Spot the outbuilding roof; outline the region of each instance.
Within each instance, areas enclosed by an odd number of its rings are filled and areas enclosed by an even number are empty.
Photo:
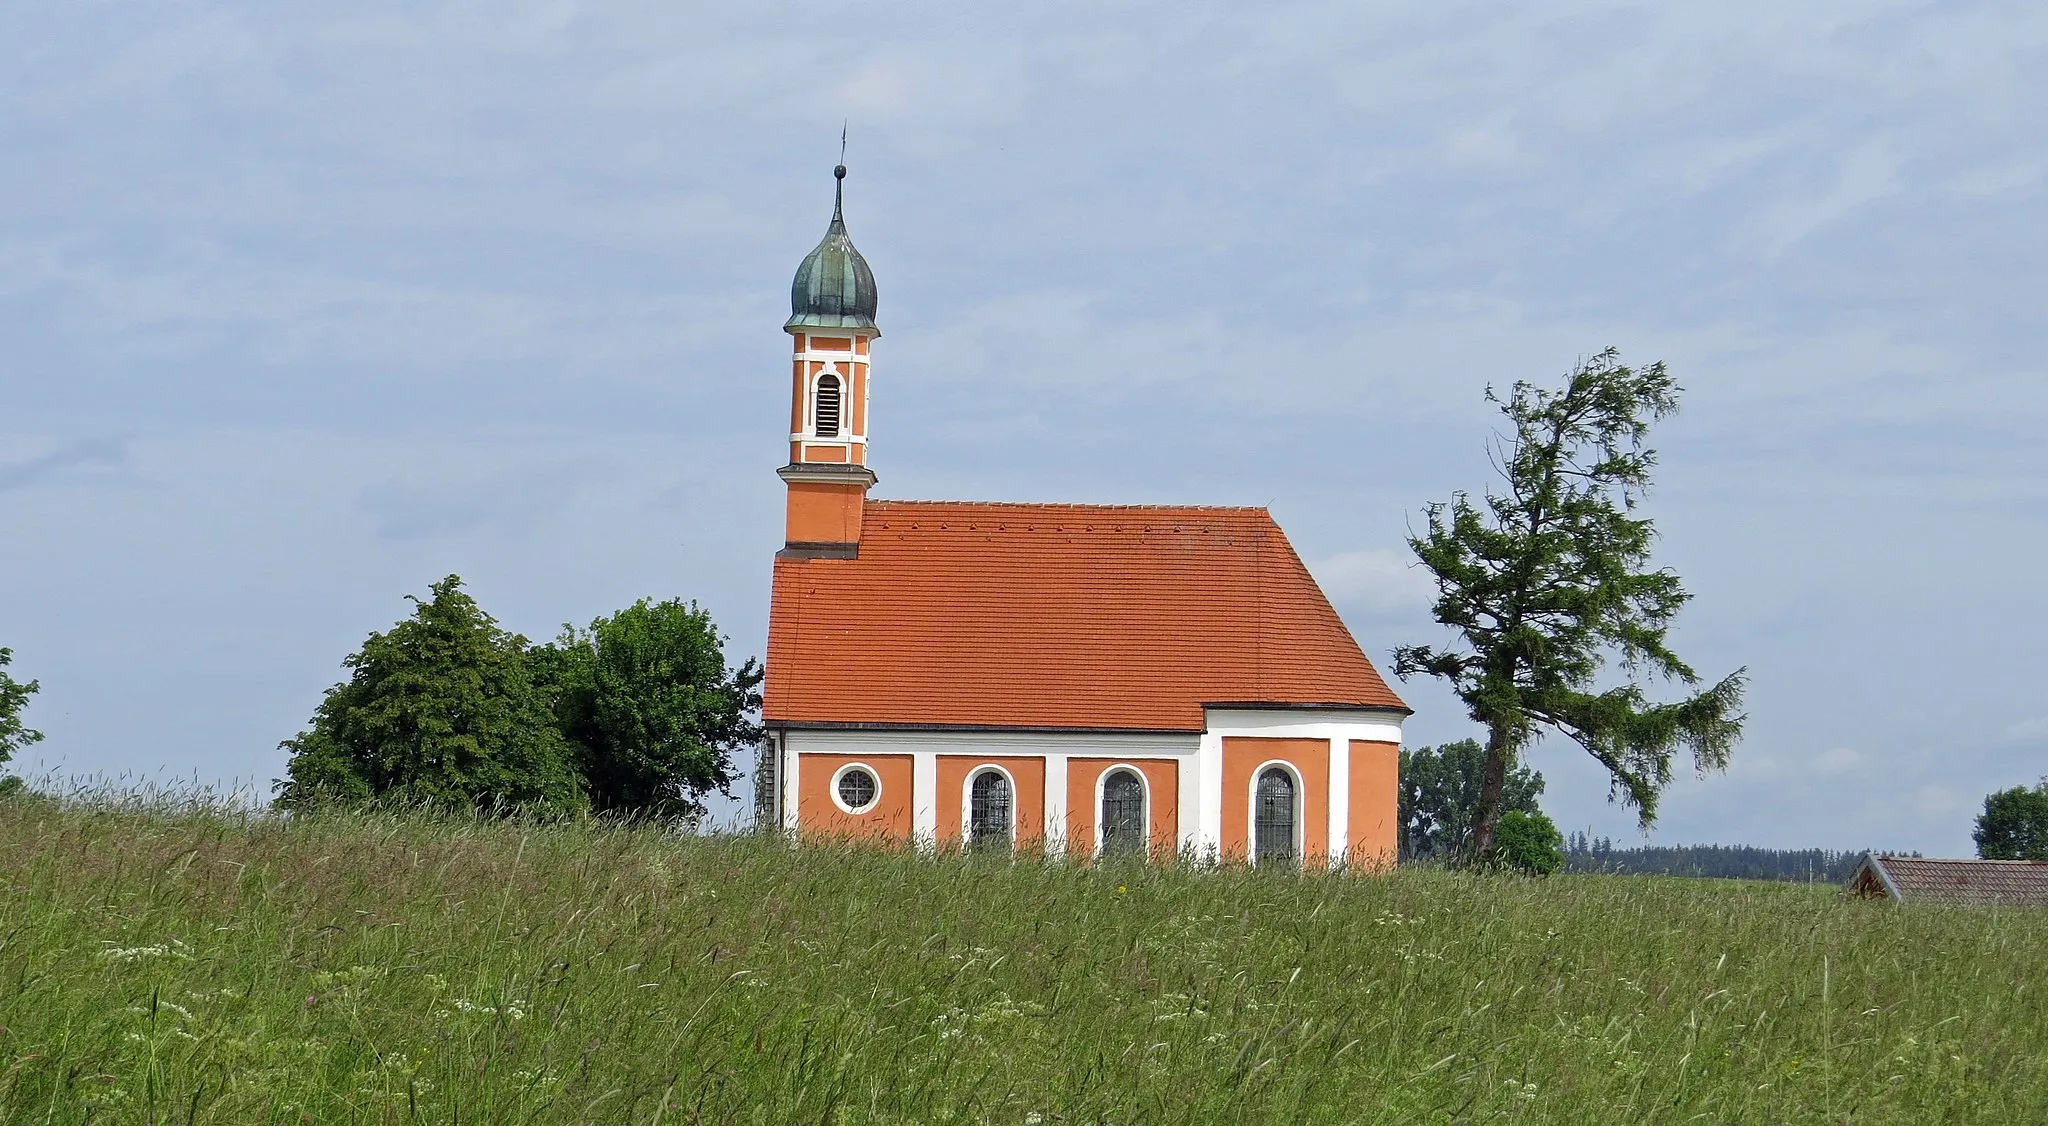
[[[2048,861],[2018,861],[1926,858],[1871,854],[1849,883],[1849,892],[1866,897],[1889,898],[1901,903],[1926,903],[1948,905],[2048,906]]]
[[[1201,731],[1205,705],[1407,709],[1368,660],[1266,509],[868,501],[855,558],[777,558],[774,575],[763,717],[772,725],[1041,728]]]

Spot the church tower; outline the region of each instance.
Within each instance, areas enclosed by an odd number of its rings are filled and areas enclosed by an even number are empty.
[[[792,314],[784,326],[793,341],[792,398],[789,463],[777,472],[788,488],[785,558],[852,558],[857,555],[865,496],[877,477],[868,466],[867,439],[870,346],[880,333],[875,323],[877,292],[871,269],[852,244],[843,219],[843,183],[847,169],[835,167],[835,209],[823,239],[798,267],[791,289]]]

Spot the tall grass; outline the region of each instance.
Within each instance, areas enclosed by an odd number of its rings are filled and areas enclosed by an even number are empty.
[[[22,800],[0,803],[0,1112],[7,1122],[1229,1123],[1234,1122],[2042,1122],[2048,1102],[2048,919],[2037,913],[1888,908],[1801,886],[1586,876],[1537,881],[1424,872],[1348,877],[943,858],[593,825],[541,826],[381,815],[283,820],[231,809],[155,810]]]

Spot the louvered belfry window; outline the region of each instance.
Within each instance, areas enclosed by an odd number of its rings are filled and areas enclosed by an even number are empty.
[[[1101,851],[1103,856],[1143,856],[1146,850],[1146,823],[1143,781],[1130,769],[1116,769],[1104,779],[1101,815],[1102,837]]]
[[[841,426],[842,406],[842,386],[839,376],[827,373],[819,377],[815,396],[814,429],[817,436],[827,438],[838,437]]]
[[[1263,770],[1257,779],[1255,821],[1255,864],[1260,866],[1293,867],[1298,861],[1296,850],[1296,786],[1293,776],[1283,768],[1273,766]]]
[[[1012,792],[1009,779],[998,771],[988,770],[975,776],[970,789],[969,843],[971,847],[1009,848],[1012,841]]]

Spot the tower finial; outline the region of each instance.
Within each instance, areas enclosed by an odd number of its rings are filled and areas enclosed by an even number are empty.
[[[848,236],[844,216],[844,181],[848,168],[843,164],[834,167],[835,187],[831,218],[823,238],[800,266],[792,283],[791,320],[784,326],[792,331],[800,329],[858,329],[862,335],[874,334],[875,293],[873,276]]]
[[[843,119],[842,130],[840,163],[834,167],[835,185],[835,199],[834,222],[843,222],[842,206],[843,198],[843,182],[847,174],[847,169],[844,162],[847,140],[847,123]]]

